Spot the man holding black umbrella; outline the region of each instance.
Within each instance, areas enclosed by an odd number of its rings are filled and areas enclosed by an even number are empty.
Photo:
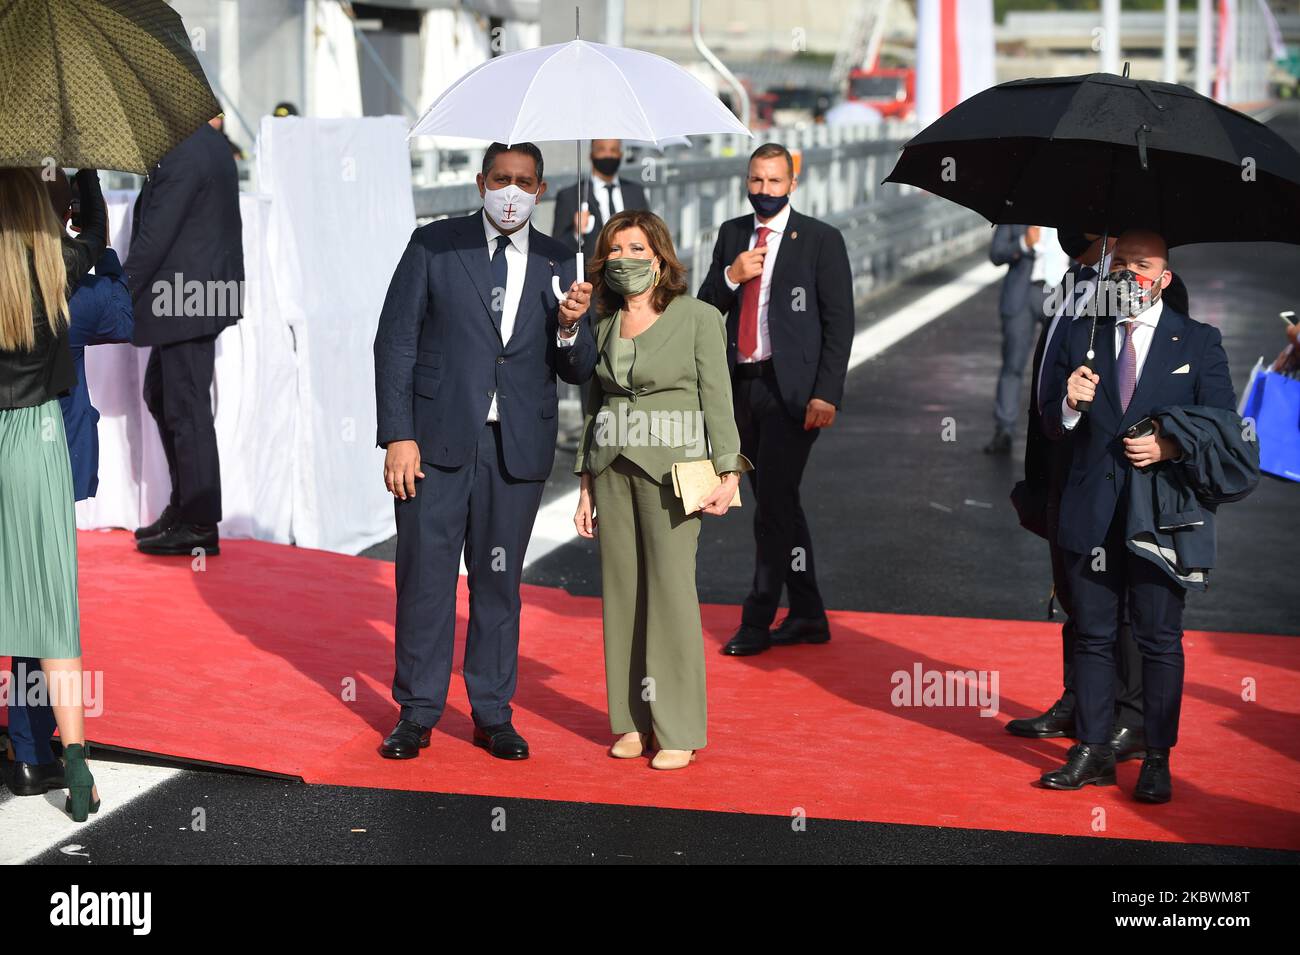
[[[1075,649],[1075,609],[1061,549],[1056,542],[1062,496],[1070,468],[1072,446],[1068,436],[1054,443],[1042,431],[1042,410],[1059,349],[1073,323],[1090,313],[1102,243],[1101,235],[1062,231],[1058,241],[1074,263],[1057,293],[1047,298],[1045,306],[1054,306],[1051,319],[1043,328],[1033,357],[1028,430],[1025,453],[1025,478],[1012,495],[1023,525],[1049,541],[1054,598],[1068,617],[1061,626],[1063,692],[1057,701],[1039,716],[1010,720],[1004,728],[1013,735],[1030,738],[1059,738],[1076,736]],[[1144,756],[1142,732],[1141,656],[1126,621],[1120,623],[1116,654],[1115,720],[1110,743],[1118,761]],[[1113,250],[1115,240],[1112,236],[1107,247]]]
[[[1115,754],[1111,746],[1118,624],[1126,610],[1141,654],[1146,755],[1134,795],[1140,802],[1168,802],[1172,793],[1169,754],[1177,741],[1183,678],[1182,619],[1185,597],[1183,582],[1166,571],[1155,558],[1129,546],[1133,523],[1130,486],[1143,473],[1183,460],[1188,452],[1150,417],[1171,408],[1204,407],[1234,411],[1236,403],[1220,332],[1173,310],[1161,298],[1171,279],[1166,242],[1154,232],[1132,229],[1121,236],[1113,254],[1110,277],[1116,321],[1099,321],[1093,342],[1089,322],[1072,322],[1059,349],[1042,413],[1044,433],[1053,441],[1070,437],[1070,471],[1061,498],[1057,536],[1074,605],[1077,744],[1061,769],[1043,774],[1041,781],[1046,788],[1076,790],[1085,785],[1115,785]],[[1091,403],[1085,418],[1081,404]]]

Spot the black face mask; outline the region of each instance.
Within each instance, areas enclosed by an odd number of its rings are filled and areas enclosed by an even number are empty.
[[[618,172],[622,161],[621,157],[601,157],[592,159],[593,168],[602,175],[606,177],[612,177]]]
[[[756,213],[765,219],[773,217],[785,207],[789,199],[789,195],[775,196],[750,192],[748,198]]]

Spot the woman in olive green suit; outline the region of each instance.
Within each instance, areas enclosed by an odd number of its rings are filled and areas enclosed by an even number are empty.
[[[694,574],[701,514],[725,515],[738,486],[740,473],[753,467],[742,454],[733,412],[723,318],[715,308],[685,294],[685,270],[675,255],[666,226],[658,217],[642,209],[614,214],[599,235],[590,273],[598,318],[595,331],[599,354],[596,373],[586,387],[584,425],[575,468],[582,482],[575,524],[581,537],[594,537],[599,523],[607,697],[612,731],[621,736],[609,750],[613,756],[633,759],[657,743],[654,769],[682,769],[706,743],[706,702],[703,636]],[[672,463],[708,459],[723,481],[705,500],[700,512],[687,515],[672,486]]]

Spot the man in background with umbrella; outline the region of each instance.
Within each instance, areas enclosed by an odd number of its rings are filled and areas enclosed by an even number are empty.
[[[394,497],[397,534],[394,698],[400,707],[398,723],[379,749],[386,759],[416,758],[445,708],[454,652],[458,572],[463,548],[471,596],[463,673],[474,722],[473,742],[500,759],[527,759],[529,746],[513,726],[511,701],[516,689],[521,606],[519,590],[525,554],[545,484],[553,466],[557,432],[557,378],[579,385],[591,376],[596,360],[595,341],[585,321],[592,286],[576,276],[573,256],[561,244],[530,226],[531,213],[545,191],[542,153],[532,143],[493,144],[486,150],[478,183],[484,209],[464,217],[436,221],[415,230],[391,280],[374,344],[378,445],[386,448],[384,482]],[[551,285],[555,276],[568,291],[558,306]]]
[[[579,236],[581,236],[581,250],[588,262],[593,258],[597,238],[603,226],[614,214],[627,210],[645,210],[649,208],[645,191],[639,182],[618,175],[623,159],[622,141],[618,139],[596,139],[591,141],[590,152],[592,175],[583,192],[586,209],[580,209],[578,182],[557,192],[552,235],[574,252],[579,251]]]
[[[1040,777],[1046,788],[1076,790],[1087,784],[1114,785],[1116,756],[1111,746],[1115,688],[1115,648],[1119,623],[1126,611],[1141,654],[1146,755],[1135,791],[1138,801],[1162,803],[1171,799],[1170,751],[1177,741],[1183,681],[1182,619],[1185,597],[1183,585],[1154,559],[1129,549],[1131,485],[1138,477],[1134,469],[1167,468],[1184,457],[1185,449],[1150,423],[1156,410],[1199,406],[1235,412],[1236,403],[1220,331],[1175,311],[1161,299],[1171,280],[1166,243],[1156,233],[1133,228],[1119,237],[1112,259],[1111,287],[1119,293],[1100,297],[1116,321],[1098,321],[1095,343],[1090,341],[1090,322],[1072,322],[1058,351],[1042,413],[1045,434],[1054,441],[1071,436],[1071,473],[1062,494],[1057,540],[1062,550],[1075,613],[1075,674],[1077,745],[1070,749],[1067,764]],[[1084,362],[1092,349],[1096,371]],[[1079,404],[1090,401],[1086,418]]]
[[[218,524],[222,517],[221,480],[211,397],[217,335],[241,318],[244,272],[238,174],[229,146],[222,133],[205,123],[160,160],[136,200],[126,267],[134,304],[136,347],[152,346],[144,380],[144,399],[157,424],[171,479],[171,497],[157,521],[135,531],[138,549],[148,554],[189,556],[198,548],[210,557],[219,553]]]
[[[1018,417],[1024,367],[1031,353],[1034,330],[1044,320],[1044,302],[1047,292],[1058,284],[1069,265],[1068,258],[1058,244],[1055,229],[1049,227],[1017,225],[997,225],[989,248],[992,264],[1007,266],[999,298],[1002,338],[1002,362],[997,384],[994,410],[995,430],[993,438],[983,449],[986,454],[1010,455],[1012,447],[1012,430]]]

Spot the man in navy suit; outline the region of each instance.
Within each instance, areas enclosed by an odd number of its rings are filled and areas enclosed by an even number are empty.
[[[1062,231],[1058,236],[1062,249],[1076,261],[1058,290],[1046,299],[1054,314],[1041,332],[1031,364],[1031,384],[1024,467],[1025,479],[1017,489],[1023,525],[1048,540],[1055,600],[1067,614],[1061,628],[1063,692],[1056,702],[1040,715],[1008,721],[1006,732],[1028,738],[1057,738],[1075,735],[1074,647],[1076,638],[1074,605],[1061,549],[1056,542],[1061,498],[1070,469],[1072,447],[1068,438],[1051,442],[1042,431],[1042,411],[1055,366],[1055,356],[1072,323],[1089,320],[1095,287],[1102,236]],[[1111,745],[1118,762],[1145,756],[1142,734],[1141,681],[1141,654],[1126,623],[1121,622],[1116,648],[1116,709]],[[1172,284],[1160,297],[1167,307],[1173,288]],[[1110,238],[1108,248],[1113,249],[1115,237]]]
[[[211,397],[218,335],[242,317],[244,270],[238,172],[225,136],[206,123],[164,156],[151,172],[135,203],[126,271],[134,302],[134,345],[151,348],[143,383],[143,399],[156,422],[168,466],[171,489],[169,503],[155,522],[136,530],[137,548],[147,554],[190,557],[198,547],[211,557],[220,554],[218,525],[222,518],[221,476]],[[190,300],[191,283],[202,283],[202,303]]]
[[[486,151],[477,181],[485,208],[468,216],[437,221],[415,230],[391,280],[374,345],[379,445],[386,448],[385,483],[395,498],[397,603],[393,695],[401,710],[397,724],[380,749],[386,758],[414,758],[425,745],[445,706],[453,658],[458,570],[463,548],[471,600],[463,671],[475,725],[474,743],[505,759],[526,759],[529,747],[512,725],[521,608],[519,589],[525,553],[546,480],[552,469],[557,432],[557,377],[578,385],[590,377],[597,357],[587,315],[591,286],[575,275],[572,253],[528,223],[532,210],[545,191],[542,154],[533,144],[493,144]],[[568,291],[558,306],[551,286],[554,275]]]
[[[1061,497],[1057,540],[1062,550],[1076,615],[1075,674],[1077,743],[1063,768],[1041,776],[1047,788],[1076,790],[1087,784],[1114,785],[1116,757],[1109,743],[1114,711],[1117,628],[1125,610],[1142,657],[1142,684],[1146,754],[1134,794],[1139,801],[1166,802],[1171,798],[1170,751],[1177,741],[1183,679],[1182,620],[1185,595],[1182,587],[1155,562],[1130,551],[1126,545],[1127,491],[1133,468],[1170,467],[1183,453],[1177,442],[1158,431],[1143,437],[1128,437],[1125,432],[1161,408],[1185,406],[1237,407],[1219,330],[1174,311],[1161,297],[1171,280],[1165,241],[1153,232],[1132,229],[1119,237],[1112,259],[1110,277],[1125,293],[1115,297],[1120,307],[1098,322],[1093,371],[1086,366],[1091,322],[1073,322],[1056,356],[1054,384],[1042,410],[1043,430],[1053,441],[1072,435],[1070,468]],[[1086,415],[1078,407],[1084,401],[1092,403]]]

